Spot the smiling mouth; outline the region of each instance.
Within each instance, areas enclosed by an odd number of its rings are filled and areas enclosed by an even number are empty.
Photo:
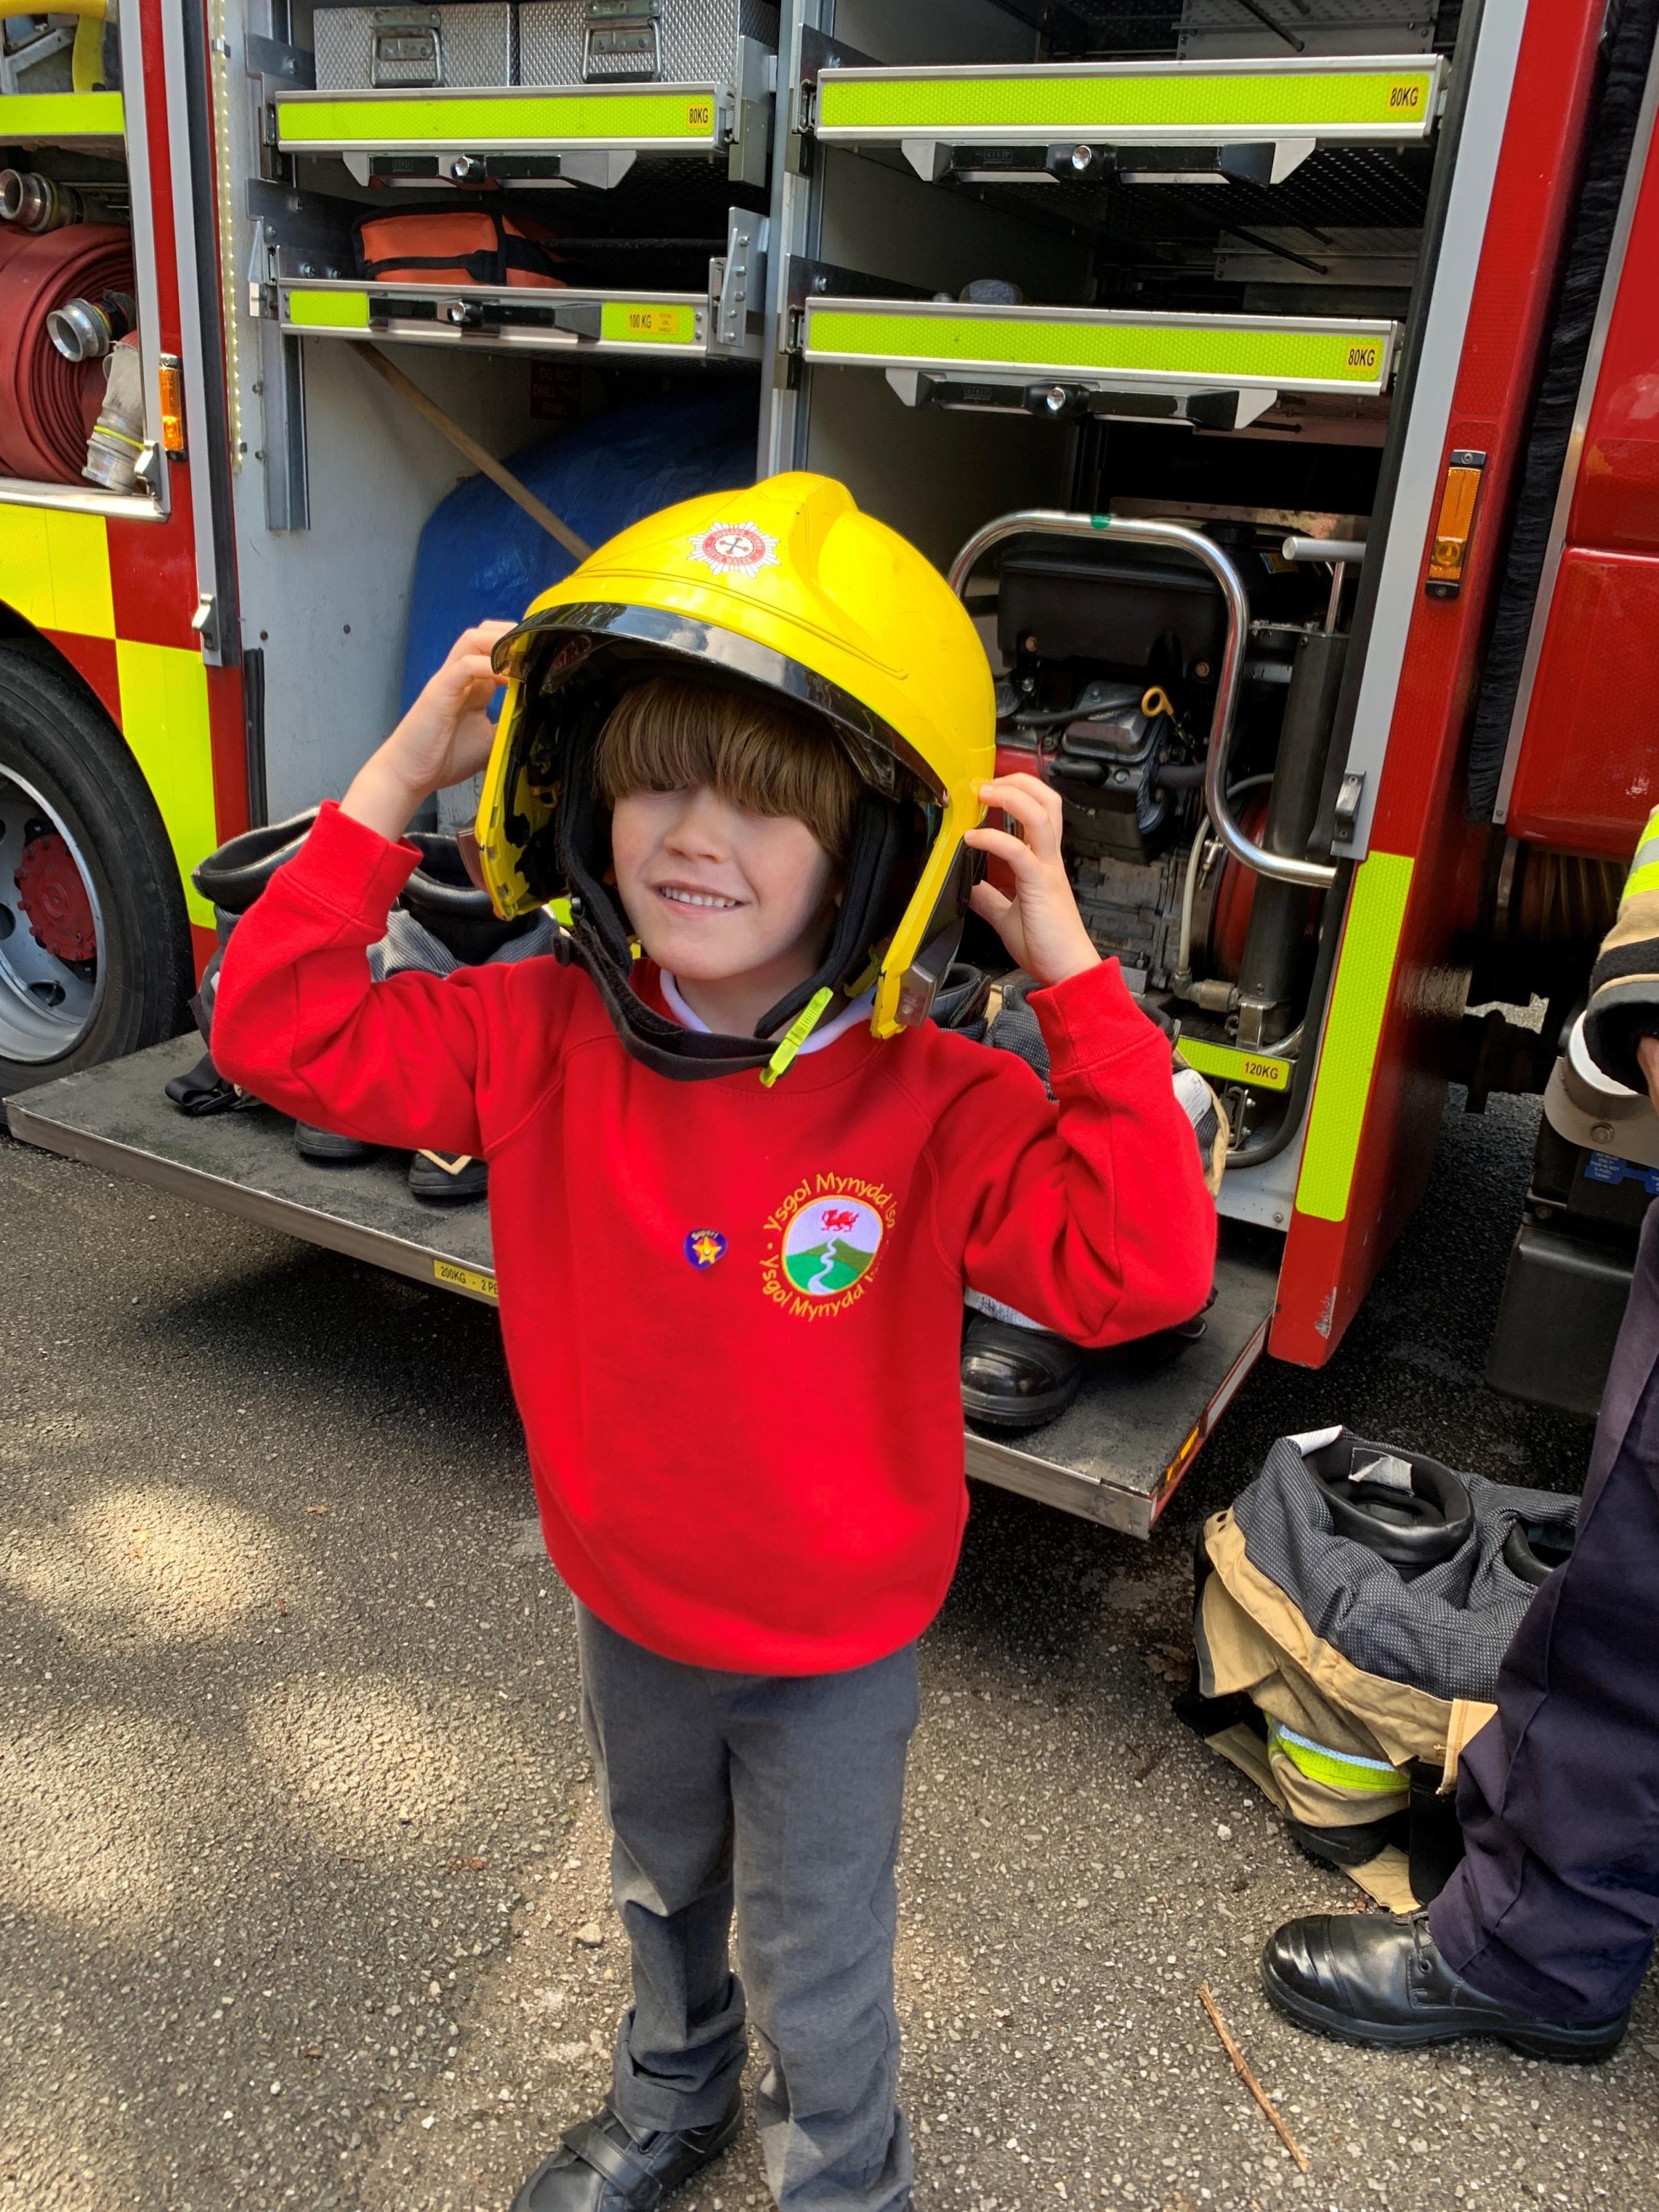
[[[653,887],[658,896],[680,907],[714,911],[730,911],[738,909],[744,902],[710,892],[697,891],[678,885],[657,885]]]

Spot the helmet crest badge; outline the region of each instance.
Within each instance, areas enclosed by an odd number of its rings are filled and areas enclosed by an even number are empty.
[[[753,521],[738,524],[719,522],[695,535],[690,541],[690,557],[719,576],[738,575],[751,580],[763,568],[779,567],[778,538],[760,530]]]

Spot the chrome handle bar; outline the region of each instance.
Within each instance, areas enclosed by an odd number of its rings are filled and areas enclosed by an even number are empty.
[[[948,582],[960,599],[978,562],[992,547],[1012,537],[1033,534],[1106,538],[1129,544],[1179,550],[1201,562],[1217,582],[1226,606],[1227,627],[1214,705],[1204,783],[1205,807],[1224,845],[1242,864],[1263,876],[1310,889],[1326,890],[1335,879],[1337,870],[1330,865],[1268,852],[1248,836],[1233,816],[1227,797],[1226,782],[1249,623],[1248,604],[1237,570],[1222,550],[1200,532],[1179,524],[1042,509],[1013,511],[984,526],[961,549],[949,571]]]

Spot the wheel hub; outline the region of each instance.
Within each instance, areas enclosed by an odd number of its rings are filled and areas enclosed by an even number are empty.
[[[35,942],[48,954],[64,963],[83,963],[96,959],[97,927],[89,896],[70,848],[60,832],[44,825],[29,836],[13,878],[19,906]]]

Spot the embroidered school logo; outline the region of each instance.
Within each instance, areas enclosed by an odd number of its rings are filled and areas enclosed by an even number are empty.
[[[727,1240],[720,1231],[705,1228],[689,1231],[684,1241],[684,1256],[692,1266],[701,1271],[712,1267],[727,1251]]]
[[[863,1295],[896,1212],[893,1198],[883,1187],[858,1179],[820,1175],[804,1180],[764,1224],[762,1273],[764,1294],[798,1318],[814,1318],[843,1310]]]
[[[690,538],[690,559],[707,566],[716,576],[738,575],[751,580],[764,568],[780,566],[776,538],[762,532],[752,521],[742,524],[719,523]]]

